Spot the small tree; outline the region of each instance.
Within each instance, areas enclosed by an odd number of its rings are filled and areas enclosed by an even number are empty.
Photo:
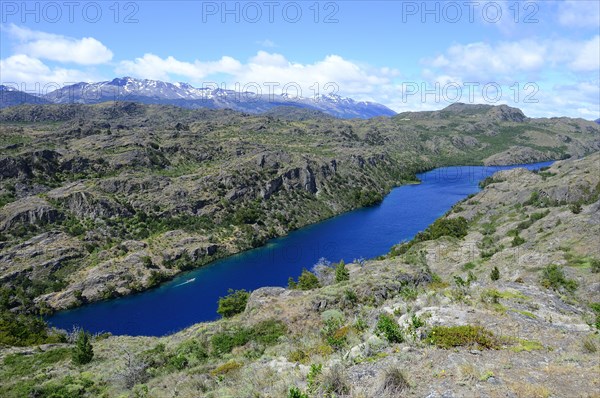
[[[349,280],[349,272],[347,269],[343,260],[341,260],[336,266],[335,270],[336,282],[337,283]]]
[[[386,314],[380,314],[376,327],[375,333],[380,336],[384,337],[391,343],[401,343],[404,341],[404,337],[396,320],[390,316]]]
[[[492,281],[496,281],[500,279],[500,274],[499,270],[497,266],[496,267],[495,265],[490,274],[490,277]]]
[[[89,363],[93,358],[94,354],[92,345],[90,341],[90,335],[86,331],[80,330],[77,336],[77,339],[75,343],[75,347],[73,348],[72,357],[73,362],[77,365],[83,365]]]
[[[219,298],[218,305],[217,313],[221,315],[226,318],[235,315],[244,311],[250,294],[245,290],[237,290],[229,289],[227,296]]]
[[[312,273],[306,269],[303,269],[302,273],[298,279],[297,288],[304,290],[309,290],[314,289],[320,287],[320,284],[317,276]]]

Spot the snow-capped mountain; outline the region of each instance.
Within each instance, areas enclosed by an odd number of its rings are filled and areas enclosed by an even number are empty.
[[[24,104],[47,104],[51,102],[43,98],[36,96],[30,94],[22,91],[20,91],[13,87],[4,85],[0,85],[0,109],[11,106],[14,106]]]
[[[168,104],[192,109],[201,108],[227,108],[252,113],[261,113],[278,106],[291,106],[318,110],[340,118],[368,118],[376,116],[393,116],[395,112],[381,104],[364,101],[356,101],[352,99],[331,94],[315,96],[314,98],[293,97],[285,95],[272,95],[264,94],[260,95],[250,92],[243,92],[211,87],[197,88],[187,83],[170,83],[161,81],[123,77],[108,81],[93,83],[79,83],[61,88],[42,97],[52,103],[80,103],[89,104],[110,101],[129,101],[153,104]]]

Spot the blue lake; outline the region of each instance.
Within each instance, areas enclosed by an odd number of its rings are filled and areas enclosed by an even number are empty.
[[[342,259],[347,263],[359,258],[370,258],[387,253],[394,244],[412,237],[450,209],[455,203],[479,190],[478,185],[479,181],[499,170],[513,168],[518,166],[489,167],[477,166],[442,167],[419,175],[422,184],[403,186],[393,189],[380,205],[350,212],[295,231],[284,237],[271,240],[264,246],[216,261],[199,269],[183,274],[157,288],[135,295],[91,304],[75,309],[57,313],[47,319],[51,325],[70,330],[75,324],[91,332],[110,332],[114,334],[162,336],[199,322],[218,319],[216,311],[218,298],[225,295],[229,288],[251,290],[266,286],[286,286],[289,276],[297,277],[303,268],[311,269],[321,256],[335,262]],[[552,161],[519,166],[534,169],[550,165]],[[194,282],[184,283],[194,278]]]

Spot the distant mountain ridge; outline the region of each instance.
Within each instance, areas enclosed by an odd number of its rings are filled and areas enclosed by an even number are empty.
[[[19,91],[11,87],[3,85],[0,85],[0,109],[7,107],[20,105],[25,104],[36,104],[40,105],[47,104],[52,103],[44,98],[35,96],[25,92]]]
[[[36,97],[7,87],[6,91],[11,93],[10,99],[0,101],[0,108],[26,103],[51,103],[62,104],[69,103],[92,104],[110,101],[128,101],[149,104],[173,105],[190,109],[206,108],[215,109],[231,109],[254,114],[263,113],[280,106],[302,108],[318,111],[340,118],[368,118],[380,116],[392,116],[397,113],[383,105],[374,102],[360,101],[334,94],[318,95],[312,98],[270,94],[259,94],[209,87],[197,88],[187,83],[171,83],[155,80],[124,77],[107,81],[92,83],[82,82],[60,88],[42,96]],[[20,99],[16,100],[12,98],[20,95]]]

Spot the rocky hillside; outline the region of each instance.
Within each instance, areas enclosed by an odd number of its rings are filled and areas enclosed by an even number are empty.
[[[303,275],[294,289],[262,288],[228,306],[227,319],[195,325],[179,333],[162,338],[96,336],[92,341],[95,355],[89,365],[71,365],[69,343],[33,349],[7,349],[1,352],[0,396],[47,396],[71,390],[72,396],[181,397],[466,397],[596,397],[599,389],[600,269],[600,152],[582,159],[561,161],[538,173],[521,169],[499,172],[483,182],[484,190],[463,201],[412,240],[393,247],[388,255],[362,263],[332,266],[325,263],[315,269],[316,276]]]
[[[414,173],[432,167],[451,164],[501,164],[575,157],[600,149],[600,127],[593,122],[571,119],[527,119],[517,108],[457,105],[436,113],[402,115],[398,117],[348,121],[297,111],[258,116],[223,110],[187,110],[175,107],[116,102],[93,105],[56,105],[11,107],[0,111],[0,278],[5,299],[4,309],[13,313],[46,312],[147,289],[182,271],[203,265],[213,259],[263,244],[269,238],[282,235],[291,230],[358,207],[376,204],[392,187],[414,179]]]

